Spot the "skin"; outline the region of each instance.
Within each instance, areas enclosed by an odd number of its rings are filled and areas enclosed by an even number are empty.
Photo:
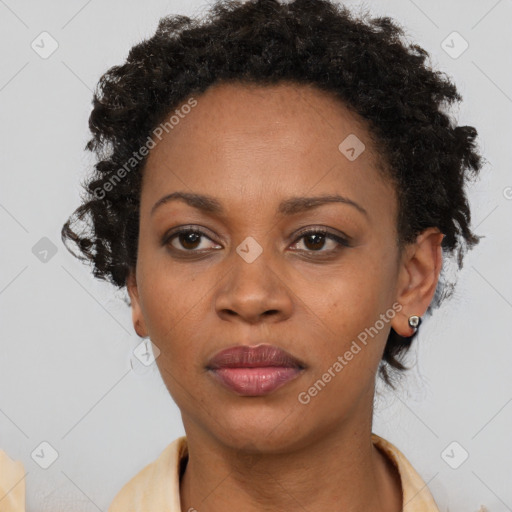
[[[309,512],[329,510],[398,512],[403,508],[400,478],[388,459],[371,442],[373,403],[376,374],[391,326],[404,337],[413,334],[407,317],[424,314],[433,297],[441,268],[441,232],[429,227],[400,253],[396,242],[397,202],[394,187],[378,168],[381,158],[375,149],[363,120],[327,93],[310,86],[283,83],[275,86],[216,84],[197,98],[197,105],[151,150],[145,167],[142,186],[138,262],[128,281],[134,327],[139,336],[149,337],[161,352],[157,362],[166,386],[181,411],[189,448],[188,464],[180,483],[181,508],[203,512],[237,510],[251,512],[303,509]],[[276,344],[307,364],[305,371],[284,386],[264,397],[242,397],[221,386],[204,367],[216,352],[234,345]],[[366,328],[372,326],[394,303],[403,307],[306,406],[297,400],[299,393],[308,390]],[[346,203],[329,203],[289,216],[278,214],[278,203],[292,196],[312,196],[336,193],[352,199],[367,211],[367,215]],[[151,215],[151,210],[160,197],[176,191],[213,195],[225,209],[225,214],[204,213],[179,199],[159,206]],[[320,228],[352,238],[350,248],[296,234],[302,228]],[[349,134],[355,134],[367,148],[351,162],[337,148]],[[179,237],[163,242],[170,229],[192,225],[206,234],[193,243]],[[262,253],[249,264],[235,249],[250,235],[262,247]]]

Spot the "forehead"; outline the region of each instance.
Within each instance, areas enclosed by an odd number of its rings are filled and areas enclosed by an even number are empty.
[[[266,85],[232,82],[221,82],[211,86],[203,93],[195,97],[196,105],[192,108],[187,107],[187,112],[178,117],[174,115],[174,125],[162,135],[168,144],[181,142],[180,138],[189,136],[191,132],[202,132],[203,138],[207,136],[208,142],[224,140],[227,133],[252,134],[259,139],[268,140],[280,136],[283,143],[283,135],[309,145],[321,138],[328,143],[339,140],[345,134],[356,132],[363,138],[367,138],[367,128],[363,119],[351,110],[331,93],[320,89],[312,85],[283,82],[273,85]],[[190,100],[181,103],[169,116],[182,110]],[[198,139],[195,144],[202,142]]]
[[[261,85],[233,83],[220,83],[211,87],[202,94],[194,96],[195,106],[181,110],[184,102],[173,111],[175,123],[168,129],[150,152],[144,172],[143,196],[156,200],[165,192],[169,193],[175,190],[186,190],[244,201],[252,197],[260,201],[265,198],[307,195],[330,192],[353,196],[358,203],[367,203],[381,199],[383,191],[389,196],[390,186],[378,170],[379,157],[363,120],[332,95],[313,86],[284,83],[273,85]]]

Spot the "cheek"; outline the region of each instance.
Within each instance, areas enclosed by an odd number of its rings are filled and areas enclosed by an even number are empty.
[[[316,360],[314,377],[318,378],[330,368],[338,376],[332,389],[342,386],[349,387],[357,385],[366,386],[365,382],[371,380],[380,360],[388,335],[394,313],[392,302],[393,268],[390,260],[372,261],[371,257],[360,255],[350,263],[319,280],[318,275],[314,287],[304,283],[302,297],[312,313],[306,323],[310,337],[316,338],[315,346],[318,348],[312,356]],[[344,359],[341,363],[343,370],[331,368],[338,360],[338,355]],[[316,326],[310,331],[312,325]]]
[[[199,375],[204,372],[202,365],[204,355],[201,351],[201,344],[195,340],[203,339],[201,332],[204,328],[206,287],[202,287],[199,279],[184,278],[184,272],[159,272],[157,268],[153,268],[151,275],[144,283],[142,288],[143,304],[143,312],[149,336],[161,352],[156,362],[163,380],[171,396],[182,410],[187,410],[191,394],[202,400],[200,389],[190,394],[189,390],[197,388],[197,380]]]
[[[194,339],[202,327],[202,319],[204,319],[205,302],[208,298],[209,285],[200,273],[191,274],[178,265],[170,265],[166,262],[155,259],[145,260],[141,258],[141,263],[143,279],[139,287],[142,312],[150,338],[161,350],[167,352],[171,357],[179,353],[180,358],[186,357],[193,348],[191,344],[179,343],[181,340]]]
[[[312,313],[305,319],[304,328],[307,336],[315,341],[315,350],[309,354],[312,365],[312,371],[301,390],[303,399],[309,401],[304,411],[322,418],[328,425],[331,420],[335,425],[339,418],[340,411],[347,411],[357,403],[361,397],[372,393],[377,368],[381,358],[393,316],[389,314],[383,321],[381,314],[385,314],[390,308],[389,276],[385,276],[386,267],[374,266],[362,258],[351,267],[350,271],[335,273],[328,279],[323,280],[322,293],[318,287],[313,295],[311,291],[304,295]]]
[[[376,261],[361,252],[343,261],[342,265],[332,267],[326,272],[303,273],[300,293],[304,301],[314,313],[320,316],[331,333],[345,333],[363,329],[374,322],[391,304],[393,280],[392,269],[388,261]]]

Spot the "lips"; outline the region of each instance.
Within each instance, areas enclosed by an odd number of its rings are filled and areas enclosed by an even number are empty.
[[[305,364],[285,351],[276,346],[263,344],[253,347],[240,345],[223,350],[214,356],[209,362],[206,368],[216,381],[231,391],[241,396],[261,396],[271,393],[299,376],[305,368]]]
[[[268,367],[282,367],[303,369],[305,364],[282,349],[274,345],[263,344],[256,346],[252,346],[240,345],[228,348],[215,355],[209,362],[207,366],[208,369],[229,368],[245,368]]]

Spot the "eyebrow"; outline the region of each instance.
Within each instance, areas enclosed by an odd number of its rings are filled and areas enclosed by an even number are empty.
[[[346,197],[336,194],[330,194],[310,197],[292,197],[282,201],[279,206],[278,213],[282,215],[289,216],[318,207],[319,206],[330,203],[341,203],[353,206],[359,211],[368,217],[368,212],[360,205],[354,201]],[[207,213],[218,215],[222,215],[226,212],[220,202],[212,196],[194,193],[180,192],[174,192],[160,198],[153,206],[151,210],[150,215],[154,213],[157,208],[172,201],[181,200],[190,206]]]

